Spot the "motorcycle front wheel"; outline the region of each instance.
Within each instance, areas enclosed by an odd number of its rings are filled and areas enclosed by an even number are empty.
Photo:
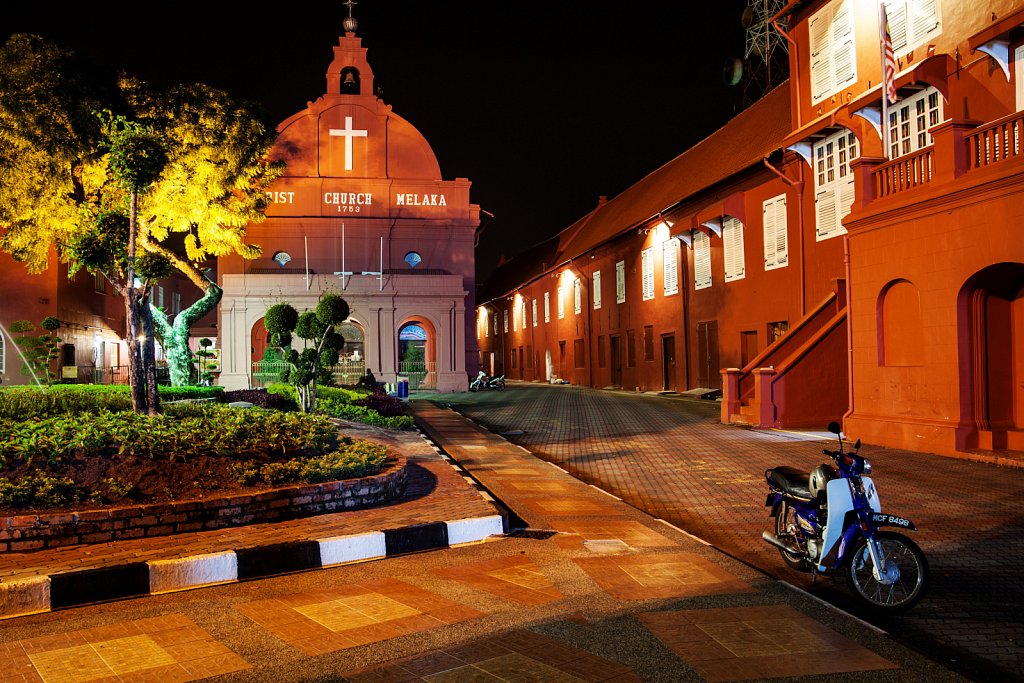
[[[775,521],[775,533],[777,538],[796,548],[794,552],[778,549],[783,560],[790,568],[800,571],[806,571],[810,570],[810,564],[806,558],[805,553],[800,550],[796,544],[795,538],[799,532],[795,519],[793,508],[785,502],[781,502]]]
[[[850,561],[846,567],[847,578],[854,596],[876,613],[898,613],[910,608],[923,597],[928,583],[929,571],[927,560],[923,552],[914,541],[899,533],[884,531],[876,533],[876,541],[885,557],[886,571],[882,581],[875,579],[872,562],[866,539],[862,537],[855,544]]]
[[[469,391],[472,392],[477,392],[480,386],[474,383],[469,386]]]

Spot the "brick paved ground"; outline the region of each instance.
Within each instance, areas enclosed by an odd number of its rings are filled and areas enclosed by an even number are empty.
[[[437,406],[449,406],[522,447],[654,515],[672,522],[722,550],[777,577],[799,585],[857,615],[859,607],[826,578],[811,586],[808,577],[785,568],[776,552],[759,538],[767,524],[763,470],[783,464],[809,469],[822,461],[821,448],[826,445],[777,431],[762,431],[719,424],[718,405],[660,396],[594,390],[581,387],[510,383],[508,391],[433,397]],[[1024,510],[1024,469],[865,445],[860,452],[871,460],[883,508],[914,520],[921,530],[914,536],[926,553],[933,573],[928,596],[908,614],[875,623],[903,642],[978,680],[1024,679]],[[530,506],[512,505],[523,516]]]

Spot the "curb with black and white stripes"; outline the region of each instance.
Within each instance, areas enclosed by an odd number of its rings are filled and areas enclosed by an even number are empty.
[[[0,582],[0,619],[39,613],[85,604],[153,595],[327,567],[473,543],[505,532],[502,515],[420,524],[401,528],[307,541],[291,542],[169,559],[130,563],[102,568],[68,572]]]

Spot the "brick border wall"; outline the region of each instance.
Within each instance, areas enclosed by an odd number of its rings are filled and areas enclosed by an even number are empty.
[[[407,458],[396,454],[393,461],[383,472],[371,477],[265,490],[225,498],[37,515],[25,515],[0,518],[0,553],[21,552],[72,545],[109,542],[115,540],[161,536],[284,520],[369,507],[395,498],[404,493],[407,482]]]

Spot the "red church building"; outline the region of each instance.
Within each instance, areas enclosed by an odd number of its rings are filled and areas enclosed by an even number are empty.
[[[314,308],[321,294],[331,291],[344,297],[351,309],[350,319],[340,330],[346,341],[342,362],[353,379],[366,368],[380,381],[395,383],[401,375],[414,375],[419,386],[445,392],[464,390],[476,367],[477,351],[473,330],[475,278],[473,250],[480,209],[469,201],[470,182],[463,178],[443,181],[435,154],[424,137],[377,96],[366,50],[355,33],[355,21],[349,18],[326,72],[326,93],[278,126],[279,136],[271,156],[286,163],[286,170],[272,188],[266,221],[247,228],[247,240],[262,247],[263,257],[249,262],[235,255],[220,258],[216,269],[224,294],[219,307],[217,329],[223,356],[219,383],[231,389],[251,386],[269,340],[262,320],[269,306],[286,301],[301,311]],[[414,368],[402,364],[409,346],[421,348]]]

